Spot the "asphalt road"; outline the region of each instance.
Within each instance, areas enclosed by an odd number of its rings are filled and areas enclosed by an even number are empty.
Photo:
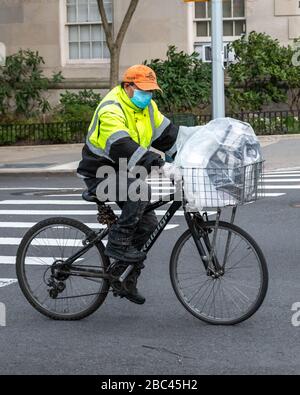
[[[299,328],[292,326],[292,305],[300,300],[300,245],[299,241],[300,209],[292,206],[298,203],[300,208],[300,173],[288,172],[267,179],[270,193],[280,194],[239,209],[236,223],[249,232],[259,243],[267,259],[270,273],[270,283],[268,295],[261,309],[249,320],[235,327],[214,327],[197,320],[186,311],[176,299],[169,279],[168,266],[171,251],[178,237],[187,228],[182,216],[175,216],[170,223],[177,226],[164,232],[151,251],[138,286],[148,300],[142,307],[109,295],[102,308],[85,320],[78,322],[57,322],[49,320],[34,310],[23,297],[17,283],[0,287],[0,302],[5,303],[7,311],[7,327],[0,327],[0,374],[250,374],[295,374],[300,372]],[[74,177],[56,176],[48,177],[1,177],[0,198],[0,279],[16,279],[14,264],[3,264],[5,257],[14,257],[17,247],[11,240],[9,246],[5,241],[21,238],[27,230],[16,224],[33,223],[51,215],[26,213],[16,215],[16,210],[65,210],[83,210],[82,204],[71,206],[50,204],[53,200],[80,200],[80,196],[70,197],[62,194],[79,195],[82,181]],[[97,221],[92,215],[69,215],[89,223]],[[27,204],[23,201],[48,200],[49,204]],[[40,188],[72,188],[65,191],[61,189],[46,191]],[[225,210],[223,218],[228,217],[229,212]],[[94,210],[93,205],[83,209]]]

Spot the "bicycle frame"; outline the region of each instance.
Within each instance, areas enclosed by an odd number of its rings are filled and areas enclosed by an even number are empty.
[[[169,201],[173,201],[172,205],[169,208],[165,214],[159,222],[156,228],[150,236],[148,240],[145,244],[141,251],[143,251],[147,253],[151,248],[162,232],[166,226],[172,218],[178,209],[182,206],[182,202],[180,201],[175,201],[174,198],[174,194],[170,194],[172,195],[168,195]],[[156,209],[166,204],[168,202],[166,201],[159,200],[159,201],[149,204],[144,212],[148,212]]]
[[[178,191],[174,193],[163,197],[165,198],[149,204],[144,211],[146,213],[156,209],[166,204],[171,201],[173,202],[158,224],[155,230],[153,231],[148,240],[143,246],[142,251],[148,253],[151,248],[179,208],[183,205],[182,201],[175,200],[175,195]],[[109,228],[97,232],[92,232],[91,234],[92,238],[85,240],[87,244],[75,254],[69,258],[64,262],[64,266],[66,265],[70,271],[69,275],[89,277],[108,278],[110,276],[102,271],[97,270],[97,271],[79,268],[72,264],[96,244],[103,240],[103,238],[107,236],[109,232]],[[205,222],[200,213],[197,213],[192,217],[191,213],[187,212],[184,205],[184,215],[189,228],[191,232],[196,246],[198,250],[205,269],[208,270],[209,260],[202,244],[199,238],[199,231],[197,226],[197,222],[201,229],[201,225]],[[124,281],[134,267],[131,263],[120,278],[120,281]],[[204,237],[204,241],[208,250],[211,248],[208,237]],[[217,262],[213,262],[217,269],[220,268]]]
[[[148,205],[145,210],[145,213],[156,209],[168,203],[168,201],[173,201],[172,205],[169,208],[166,213],[163,217],[159,222],[156,228],[147,241],[142,249],[143,251],[148,252],[176,212],[182,205],[182,201],[174,201],[174,193],[167,196],[169,200],[159,200]],[[87,244],[75,254],[69,258],[63,264],[71,267],[72,264],[83,255],[96,244],[101,241],[108,235],[109,229],[107,228],[97,233],[93,232],[90,236],[95,236],[90,240],[86,240]]]

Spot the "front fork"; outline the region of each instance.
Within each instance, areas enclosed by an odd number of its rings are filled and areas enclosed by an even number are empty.
[[[191,213],[185,212],[185,217],[191,231],[196,247],[197,248],[206,271],[208,275],[214,278],[217,278],[224,275],[231,241],[231,232],[229,232],[226,243],[223,265],[222,263],[221,265],[215,252],[216,246],[216,242],[219,229],[220,218],[221,214],[221,209],[217,210],[215,227],[213,229],[205,227],[205,224],[208,220],[207,213],[205,213],[203,217],[200,213],[195,213],[194,212],[192,216]],[[231,224],[234,222],[236,214],[237,207],[235,206],[232,211],[231,220]],[[209,233],[213,232],[212,242],[211,240],[210,242]],[[205,245],[207,252],[206,252],[202,243],[200,239],[202,239]]]

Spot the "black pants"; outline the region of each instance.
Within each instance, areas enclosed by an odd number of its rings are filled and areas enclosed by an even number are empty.
[[[99,200],[104,201],[114,200],[118,205],[122,211],[117,223],[112,226],[109,235],[109,241],[115,245],[132,245],[140,250],[148,239],[158,224],[158,220],[154,211],[144,212],[151,199],[151,188],[144,180],[138,180],[138,184],[137,193],[142,189],[141,198],[137,200],[132,198],[130,193],[136,189],[136,179],[132,178],[126,173],[117,173],[116,177],[108,175],[106,178],[93,178],[85,179],[85,182],[90,192],[96,194]],[[108,188],[117,194],[111,198],[104,198],[107,196]],[[126,177],[126,182],[123,181]]]

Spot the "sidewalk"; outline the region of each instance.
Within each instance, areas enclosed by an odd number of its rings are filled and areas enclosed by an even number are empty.
[[[8,146],[0,147],[0,175],[8,174],[26,174],[30,175],[35,174],[74,174],[81,158],[81,151],[84,144],[64,144],[62,145],[23,146]],[[263,148],[268,147],[281,141],[296,141],[300,151],[300,135],[284,135],[282,136],[265,136],[259,137]],[[272,155],[267,155],[267,169],[275,169],[279,161],[272,160]],[[299,163],[292,163],[300,167],[300,154],[299,157]],[[285,154],[286,161],[289,158]]]
[[[64,144],[60,145],[51,145],[29,146],[11,146],[0,147],[0,175],[20,173],[25,174],[38,174],[75,173],[79,162],[81,158],[81,153],[83,144]]]

